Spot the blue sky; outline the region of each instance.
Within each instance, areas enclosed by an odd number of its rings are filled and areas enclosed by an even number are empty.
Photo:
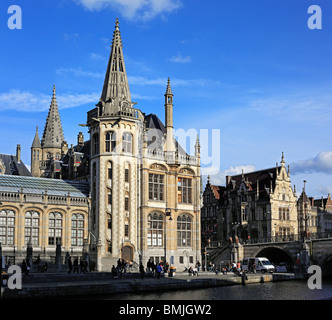
[[[127,72],[132,98],[143,112],[157,114],[164,122],[164,95],[168,77],[170,77],[174,98],[174,124],[176,129],[220,130],[220,173],[211,176],[212,183],[224,185],[224,175],[237,173],[274,167],[284,151],[286,164],[291,166],[291,179],[299,194],[303,186],[303,179],[307,180],[306,189],[310,196],[321,197],[332,191],[331,103],[332,93],[332,3],[322,0],[251,0],[222,1],[218,0],[36,0],[24,1],[2,0],[0,4],[0,153],[15,154],[16,144],[21,144],[23,161],[30,165],[30,149],[37,125],[42,135],[52,94],[52,85],[56,84],[58,101],[65,138],[69,144],[76,144],[77,134],[81,130],[88,140],[87,129],[77,126],[86,121],[86,112],[94,107],[100,96],[108,60],[115,19],[119,18]],[[7,25],[9,5],[20,5],[22,12],[22,30],[10,30]],[[310,30],[307,25],[309,6],[316,4],[322,8],[322,30]]]

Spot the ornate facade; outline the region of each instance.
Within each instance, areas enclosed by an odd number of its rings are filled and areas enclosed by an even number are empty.
[[[86,125],[89,130],[89,139],[85,141],[82,133],[78,134],[77,145],[68,147],[64,137],[54,88],[44,131],[41,140],[37,129],[31,148],[31,171],[33,176],[27,180],[19,176],[17,181],[11,176],[4,176],[0,189],[0,234],[3,250],[8,257],[19,250],[23,256],[30,238],[35,253],[50,257],[55,255],[55,245],[60,244],[63,252],[74,253],[83,252],[83,242],[88,244],[90,261],[98,271],[109,271],[119,258],[138,263],[142,261],[145,266],[149,258],[157,262],[163,260],[180,269],[189,266],[201,259],[200,214],[200,145],[197,137],[194,155],[188,155],[173,137],[173,96],[170,80],[166,83],[165,104],[165,125],[155,114],[145,115],[131,99],[124,59],[119,24],[116,20],[110,55],[100,100],[95,108],[88,112]],[[0,161],[1,171],[5,165]]]

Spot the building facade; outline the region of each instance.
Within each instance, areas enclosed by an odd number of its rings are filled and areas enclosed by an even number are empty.
[[[150,260],[167,262],[179,269],[192,265],[201,259],[200,214],[201,195],[200,154],[200,144],[197,136],[194,155],[188,155],[175,139],[173,133],[173,96],[170,80],[165,81],[166,91],[164,96],[165,124],[154,114],[145,115],[131,99],[124,59],[119,24],[116,20],[110,55],[100,100],[95,108],[88,112],[86,126],[89,130],[89,139],[85,141],[82,133],[78,133],[77,144],[69,147],[64,138],[54,87],[44,131],[41,140],[37,128],[31,148],[31,170],[33,177],[28,178],[20,177],[15,178],[6,172],[0,179],[0,235],[4,252],[10,257],[10,252],[21,252],[24,257],[30,237],[34,253],[46,258],[54,257],[56,245],[60,245],[63,252],[76,255],[88,249],[90,262],[99,271],[109,271],[119,258],[136,264]],[[3,173],[7,165],[3,160],[0,164]]]
[[[198,139],[196,143],[195,156],[190,156],[178,145],[173,135],[173,96],[169,79],[167,84],[165,96],[165,126],[155,114],[145,115],[140,109],[134,108],[135,104],[131,99],[122,49],[122,41],[117,20],[113,38],[112,47],[101,97],[97,107],[88,112],[87,124],[90,133],[91,151],[90,163],[91,211],[89,224],[95,243],[91,243],[91,253],[96,262],[98,270],[109,270],[119,257],[126,260],[145,263],[150,259],[156,262],[165,261],[179,268],[191,264],[200,259],[200,148]]]
[[[291,184],[289,166],[287,170],[283,154],[280,165],[276,164],[276,167],[258,171],[232,176],[226,176],[226,187],[218,187],[219,193],[216,198],[215,187],[210,186],[209,181],[204,194],[205,196],[214,195],[212,202],[212,207],[218,207],[218,224],[215,234],[219,243],[224,242],[242,242],[244,243],[256,241],[284,241],[293,239],[298,233],[297,199],[295,191]],[[205,203],[203,208],[209,207]],[[204,210],[204,215],[208,212]]]

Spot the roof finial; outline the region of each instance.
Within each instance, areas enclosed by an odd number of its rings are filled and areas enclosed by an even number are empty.
[[[116,19],[116,23],[115,21],[116,26],[115,29],[118,30],[119,30],[119,21],[117,17]]]

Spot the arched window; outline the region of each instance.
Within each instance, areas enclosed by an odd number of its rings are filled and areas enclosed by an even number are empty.
[[[192,219],[190,216],[186,215],[181,215],[183,216],[178,216],[177,221],[177,246],[180,247],[191,247],[191,243],[192,223]]]
[[[34,211],[27,211],[25,214],[25,244],[27,244],[31,239],[31,244],[34,245],[39,245],[39,229],[40,217],[38,212]]]
[[[95,155],[99,154],[99,134],[94,134],[93,139],[93,150],[92,155]]]
[[[115,152],[116,150],[116,133],[113,131],[109,132],[107,132],[105,136],[105,152]]]
[[[60,160],[60,156],[61,158],[60,154],[61,153],[56,153],[55,160]]]
[[[149,214],[148,217],[148,226],[147,241],[147,245],[151,247],[162,247],[163,245],[163,238],[164,230],[163,225],[164,221],[163,216],[162,214],[155,213],[153,214]]]
[[[75,213],[76,214],[72,214],[71,221],[71,245],[74,246],[83,246],[84,232],[84,215]]]
[[[15,212],[12,210],[1,210],[0,213],[0,243],[3,245],[14,245],[15,227]]]
[[[62,244],[62,214],[58,212],[51,212],[49,215],[49,239],[48,244],[51,245],[55,245],[59,243]]]
[[[128,132],[126,132],[123,134],[122,141],[122,151],[126,153],[132,153],[132,134]]]

